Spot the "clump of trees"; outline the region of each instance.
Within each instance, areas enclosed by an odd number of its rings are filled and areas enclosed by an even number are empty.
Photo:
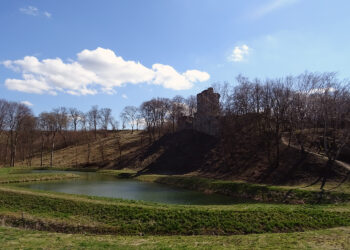
[[[193,96],[191,96],[186,99],[178,95],[171,99],[167,98],[154,98],[148,101],[142,103],[139,109],[140,114],[139,116],[144,124],[149,136],[150,140],[155,140],[158,136],[158,138],[165,133],[174,132],[177,130],[178,123],[181,117],[186,116],[193,117],[196,111],[197,105],[196,98]]]
[[[15,166],[15,161],[18,156],[18,145],[21,144],[20,152],[23,159],[25,154],[32,154],[30,142],[34,139],[33,138],[31,133],[34,129],[35,124],[31,110],[26,106],[22,104],[14,102],[8,102],[4,100],[0,100],[0,134],[1,138],[4,138],[1,149],[1,159],[7,162],[11,166]],[[25,140],[21,141],[21,138],[25,138]],[[6,135],[5,135],[4,131],[6,131]]]
[[[237,76],[237,85],[231,85],[227,83],[217,84],[213,86],[221,95],[222,127],[222,138],[228,152],[234,146],[234,138],[247,127],[254,127],[254,135],[263,139],[268,154],[271,170],[278,168],[281,154],[280,149],[282,143],[298,148],[304,157],[308,153],[316,153],[327,157],[327,165],[317,182],[321,182],[322,191],[337,160],[343,149],[350,141],[350,96],[349,81],[338,79],[335,73],[311,73],[307,72],[296,77],[290,76],[283,78],[261,80],[257,79],[251,80],[242,76]]]
[[[99,140],[100,146],[101,157],[104,158],[104,145],[102,137],[106,137],[108,129],[114,131],[118,130],[118,123],[112,115],[112,110],[108,108],[99,109],[98,106],[93,106],[89,111],[85,113],[74,108],[69,108],[62,107],[56,108],[49,112],[42,112],[36,118],[30,108],[20,103],[7,101],[0,98],[0,162],[2,165],[15,166],[16,162],[25,162],[29,165],[31,165],[32,158],[36,155],[40,156],[40,165],[54,165],[54,150],[72,145],[76,146],[81,143],[86,143],[88,148],[87,151],[87,162],[90,161],[91,144],[93,140]],[[50,158],[49,163],[44,163],[44,154],[50,153]],[[103,136],[98,137],[98,133]]]
[[[90,164],[91,158],[91,144],[98,141],[100,154],[103,162],[105,157],[105,138],[110,131],[117,131],[120,123],[123,130],[131,128],[131,133],[141,128],[145,128],[150,142],[154,141],[165,133],[176,131],[178,122],[181,116],[187,115],[192,117],[196,110],[196,99],[193,95],[186,99],[180,96],[176,96],[172,99],[164,98],[154,98],[141,104],[140,107],[130,106],[126,106],[122,111],[120,115],[120,122],[113,116],[111,108],[100,108],[96,105],[92,106],[87,112],[83,112],[75,108],[60,107],[48,112],[43,112],[35,116],[30,108],[20,103],[7,101],[0,98],[0,164],[5,165],[14,166],[16,162],[22,162],[26,161],[30,166],[32,159],[35,155],[40,156],[40,166],[47,165],[54,166],[54,154],[55,150],[72,145],[76,147],[82,143],[87,144],[86,155],[86,162]],[[121,138],[117,133],[113,133],[116,141],[115,143],[120,159],[122,149],[121,142]],[[48,153],[50,154],[49,162],[44,162],[44,156]],[[143,140],[143,135],[141,139],[141,145]]]

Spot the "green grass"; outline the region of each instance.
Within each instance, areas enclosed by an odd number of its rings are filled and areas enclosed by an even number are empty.
[[[0,219],[7,225],[70,233],[85,232],[97,234],[146,235],[222,235],[287,232],[301,231],[343,226],[350,226],[350,207],[346,203],[335,205],[296,205],[280,204],[246,203],[222,206],[218,205],[204,206],[167,205],[136,201],[79,195],[61,194],[53,192],[38,191],[2,184],[0,188]],[[279,192],[287,190],[280,187],[272,187],[243,183],[213,180],[191,177],[139,176],[145,181],[156,181],[208,192],[227,192],[230,196],[236,192],[244,194],[264,195],[275,190]],[[67,177],[66,174],[47,173],[43,174],[38,173],[32,174],[23,169],[0,169],[0,179],[13,178],[17,181],[40,180],[56,176]],[[133,171],[104,171],[105,174],[112,174],[118,176],[124,173],[132,175]],[[309,195],[312,191],[301,191]]]
[[[70,178],[78,178],[79,176],[74,174],[68,173],[31,173],[29,172],[33,169],[23,168],[0,168],[0,184],[16,183],[21,182],[42,181],[54,180],[58,180]]]
[[[51,218],[66,221],[67,229],[64,225],[58,226],[48,221],[40,220],[40,228],[47,230],[51,228],[62,230],[66,232],[77,232],[80,228],[75,228],[69,223],[74,220],[79,222],[79,217],[98,226],[91,228],[81,228],[81,232],[106,233],[112,233],[128,235],[170,235],[179,234],[183,235],[202,234],[218,234],[222,235],[275,232],[287,232],[343,226],[350,226],[350,210],[334,211],[325,209],[321,206],[272,205],[264,206],[256,206],[252,204],[244,209],[240,206],[231,206],[224,209],[202,206],[192,206],[188,207],[175,205],[159,206],[146,203],[118,200],[111,202],[109,200],[82,196],[27,191],[23,189],[7,187],[1,187],[0,192],[0,207],[5,211],[29,214],[29,217],[12,218],[12,225],[23,224],[34,225],[38,218]],[[30,216],[36,217],[32,221]]]
[[[105,235],[101,236],[95,235],[66,234],[42,232],[29,230],[24,230],[4,227],[0,227],[0,244],[3,249],[199,249],[197,248],[206,249],[350,249],[350,227],[295,233],[238,235],[230,236],[115,236]]]

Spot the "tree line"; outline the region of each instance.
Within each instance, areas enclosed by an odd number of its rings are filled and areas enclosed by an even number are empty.
[[[186,99],[178,95],[172,99],[164,98],[154,98],[141,104],[140,107],[130,106],[126,106],[122,111],[119,117],[119,120],[112,115],[112,109],[108,108],[100,108],[96,105],[91,107],[89,111],[83,112],[75,108],[60,107],[48,112],[43,112],[35,117],[31,108],[21,103],[0,99],[0,164],[5,165],[14,166],[17,161],[25,162],[30,166],[33,157],[39,155],[40,157],[40,166],[46,165],[43,161],[45,153],[50,153],[50,166],[54,166],[54,150],[69,146],[76,146],[82,143],[87,144],[87,156],[86,163],[90,162],[91,143],[98,141],[102,160],[104,159],[104,142],[101,138],[106,137],[109,132],[118,132],[119,126],[123,129],[131,129],[131,134],[136,129],[145,128],[148,133],[150,142],[167,132],[175,131],[179,117],[185,115],[194,115],[196,104],[196,98],[192,96]],[[113,133],[116,141],[115,145],[119,150],[121,156],[121,139],[118,133]]]
[[[220,126],[223,157],[229,157],[237,147],[242,147],[236,143],[244,135],[248,135],[248,142],[252,145],[257,144],[258,139],[262,143],[268,159],[271,171],[279,167],[282,144],[298,148],[302,157],[312,151],[328,157],[327,165],[319,180],[323,187],[333,168],[337,159],[347,156],[342,155],[343,149],[349,144],[350,136],[350,98],[349,81],[339,79],[335,73],[314,73],[306,72],[300,75],[271,79],[252,79],[239,75],[234,84],[224,83],[213,83],[214,90],[220,94]],[[41,159],[41,166],[44,153],[50,153],[50,165],[54,165],[54,151],[59,148],[82,143],[87,144],[87,162],[90,162],[90,147],[92,142],[99,141],[101,150],[101,158],[104,158],[103,142],[102,137],[107,135],[109,131],[117,131],[120,125],[121,129],[131,128],[131,133],[141,127],[145,129],[150,143],[165,134],[177,131],[179,120],[184,116],[193,117],[197,108],[196,96],[185,98],[181,96],[176,96],[172,99],[159,97],[143,102],[139,107],[128,106],[123,109],[119,117],[119,121],[113,116],[111,108],[101,108],[94,106],[85,113],[74,108],[59,107],[49,112],[43,112],[35,116],[30,108],[20,103],[0,100],[0,159],[2,164],[14,166],[16,161],[26,161],[29,166],[34,154],[39,154]],[[120,137],[115,132],[116,145],[121,153]]]
[[[43,164],[43,154],[50,151],[50,166],[53,165],[54,150],[58,148],[65,147],[69,145],[76,145],[82,142],[86,142],[90,143],[92,139],[96,139],[98,131],[117,130],[118,128],[118,122],[113,118],[111,108],[105,108],[99,109],[98,106],[93,106],[89,111],[85,113],[75,108],[70,108],[62,107],[56,108],[49,112],[43,112],[35,116],[30,108],[23,104],[16,102],[12,102],[0,99],[0,160],[3,165],[15,166],[16,161],[27,161],[27,165],[31,165],[31,161],[35,154],[40,154],[41,162],[41,167]]]

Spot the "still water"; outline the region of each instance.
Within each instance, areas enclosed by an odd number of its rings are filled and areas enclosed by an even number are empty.
[[[35,182],[16,185],[23,187],[39,190],[52,191],[71,194],[77,194],[126,199],[133,200],[139,200],[152,202],[172,204],[203,205],[216,205],[233,204],[243,202],[227,196],[214,194],[206,194],[194,191],[178,188],[171,187],[167,185],[139,181],[131,179],[120,179],[112,176],[91,172],[77,172],[75,171],[71,173],[82,175],[80,179],[69,179],[57,181]],[[60,171],[42,170],[38,170],[34,172],[58,172]]]

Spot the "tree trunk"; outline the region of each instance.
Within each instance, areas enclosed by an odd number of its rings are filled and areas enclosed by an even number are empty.
[[[5,167],[7,160],[8,151],[9,143],[9,133],[7,133],[8,135],[7,134],[6,145],[5,150],[4,155],[5,153],[4,158],[3,164]]]
[[[14,166],[12,165],[13,163],[13,153],[14,141],[13,134],[13,130],[11,130],[10,133],[10,167]]]
[[[280,136],[279,132],[280,133],[279,123],[277,120],[275,135],[276,151],[276,168],[279,167],[280,149]]]
[[[77,146],[77,141],[75,144],[75,165],[77,168],[78,164],[78,160],[77,157],[78,159]]]
[[[51,150],[50,161],[50,167],[53,167],[53,163],[54,151],[55,145],[54,141],[56,134],[56,132],[54,132],[52,138]]]
[[[90,143],[90,139],[88,143],[87,157],[87,162],[89,165],[90,161],[90,152],[91,148]]]
[[[41,145],[40,160],[40,165],[42,168],[43,164],[43,157],[44,143],[44,139],[42,134],[41,136]]]

